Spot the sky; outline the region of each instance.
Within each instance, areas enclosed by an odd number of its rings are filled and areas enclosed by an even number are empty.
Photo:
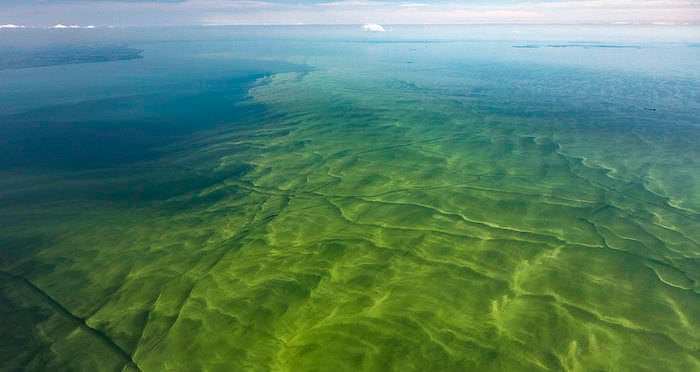
[[[32,27],[47,27],[57,25],[106,27],[185,25],[319,24],[464,24],[497,23],[562,24],[598,23],[603,24],[621,23],[640,24],[700,24],[700,0],[444,0],[419,0],[411,1],[389,0],[302,0],[294,1],[272,0],[0,0],[0,28],[9,28],[13,25]]]

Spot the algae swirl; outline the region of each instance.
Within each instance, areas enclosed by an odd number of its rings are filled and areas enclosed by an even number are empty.
[[[17,200],[1,208],[2,285],[0,293],[2,369],[59,370],[228,371],[523,371],[548,370],[585,371],[700,371],[700,186],[700,127],[682,111],[672,118],[638,108],[548,101],[546,97],[563,97],[567,91],[539,97],[539,104],[523,104],[542,86],[556,86],[533,70],[510,71],[496,65],[471,66],[468,78],[409,78],[424,66],[419,62],[387,74],[384,66],[330,65],[319,56],[316,70],[273,74],[260,79],[236,108],[265,107],[229,126],[221,126],[172,145],[167,155],[151,160],[52,178],[34,176],[2,181],[4,200]],[[661,109],[672,111],[672,101],[663,101],[664,89],[675,90],[683,81],[662,86],[639,78],[642,89],[655,89]],[[568,86],[587,83],[583,72],[563,69]],[[614,79],[632,79],[627,74],[598,72],[615,87]],[[506,94],[493,87],[501,78],[512,83]]]

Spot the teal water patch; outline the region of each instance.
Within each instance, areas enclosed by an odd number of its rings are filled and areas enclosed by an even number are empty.
[[[157,150],[195,132],[212,128],[232,121],[243,121],[263,110],[262,107],[238,106],[234,104],[245,99],[249,87],[265,75],[257,74],[227,80],[221,89],[205,87],[200,91],[128,96],[42,108],[1,118],[4,124],[0,132],[0,136],[5,138],[1,156],[0,169],[11,170],[40,168],[45,169],[80,169],[113,166],[120,163],[151,159],[163,154]]]
[[[304,71],[306,67],[283,62],[229,60],[234,71],[218,71],[210,78],[211,72],[202,76],[173,76],[164,81],[146,83],[131,92],[115,95],[101,93],[104,97],[97,99],[79,99],[69,103],[48,104],[17,113],[0,116],[1,125],[0,169],[7,171],[20,171],[68,169],[77,170],[114,166],[118,164],[150,159],[163,155],[160,149],[193,133],[233,123],[244,123],[261,114],[264,108],[260,106],[236,104],[247,99],[248,89],[258,81],[274,72]],[[68,74],[80,74],[76,69],[71,69]],[[104,90],[108,90],[111,82],[107,79]]]

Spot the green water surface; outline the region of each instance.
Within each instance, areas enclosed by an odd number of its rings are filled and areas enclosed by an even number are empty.
[[[42,155],[39,169],[9,167],[0,182],[0,370],[235,371],[699,371],[700,365],[700,136],[697,81],[686,76],[600,67],[596,69],[548,64],[546,55],[538,62],[456,57],[475,44],[441,45],[425,43],[346,43],[349,57],[323,43],[290,52],[287,61],[309,67],[300,71],[253,74],[240,97],[241,81],[214,89],[214,95],[196,95],[201,101],[228,94],[233,98],[188,113],[183,122],[202,123],[216,115],[215,124],[170,142],[156,141],[158,155],[106,165],[103,160],[81,169]],[[601,53],[602,58],[621,58],[638,50],[517,50],[507,43],[481,47],[484,55],[493,47],[507,54],[526,53]],[[149,107],[176,113],[189,101],[180,99]],[[144,113],[129,103],[118,111],[141,119]]]

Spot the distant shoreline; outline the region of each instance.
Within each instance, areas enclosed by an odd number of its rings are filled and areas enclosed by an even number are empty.
[[[68,48],[53,49],[34,51],[23,51],[19,50],[15,51],[5,52],[0,57],[0,70],[19,69],[62,65],[119,61],[138,59],[143,58],[142,54],[144,50],[125,47],[70,47]]]

